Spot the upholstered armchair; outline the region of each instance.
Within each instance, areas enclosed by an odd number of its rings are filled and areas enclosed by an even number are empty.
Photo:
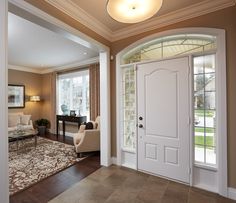
[[[73,139],[76,153],[78,153],[81,157],[81,153],[85,152],[100,151],[100,116],[98,116],[93,124],[94,129],[85,129],[86,127],[85,125],[81,125],[79,130],[78,133],[74,134]]]

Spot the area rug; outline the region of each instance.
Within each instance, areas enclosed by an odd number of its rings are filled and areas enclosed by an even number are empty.
[[[14,142],[9,143],[9,170],[10,196],[40,181],[45,178],[50,176],[72,165],[78,160],[73,146],[55,141],[38,137],[37,147],[35,149],[34,143],[34,139],[29,139],[19,143],[19,148],[16,152],[16,143]]]

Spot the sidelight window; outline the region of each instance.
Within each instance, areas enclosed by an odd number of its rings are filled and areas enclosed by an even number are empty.
[[[195,162],[200,164],[209,165],[216,165],[216,98],[215,65],[215,55],[209,55],[194,57],[193,64],[194,62],[194,118],[195,116],[194,125],[194,132],[195,154]]]
[[[133,65],[123,68],[122,80],[123,92],[122,101],[123,99],[123,132],[124,136],[123,143],[123,148],[127,149],[131,151],[135,150],[136,144],[136,138],[135,140],[136,132],[136,112],[135,91],[135,74],[134,67]]]

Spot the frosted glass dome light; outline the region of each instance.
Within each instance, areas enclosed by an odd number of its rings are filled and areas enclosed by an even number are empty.
[[[126,23],[137,23],[145,20],[150,18],[157,13],[160,9],[162,5],[163,0],[108,0],[107,3],[107,11],[110,16],[114,19],[119,22]]]

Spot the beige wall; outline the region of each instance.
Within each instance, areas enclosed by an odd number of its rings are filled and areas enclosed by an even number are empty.
[[[228,130],[228,164],[229,182],[229,186],[236,188],[236,163],[235,158],[236,150],[235,146],[236,142],[236,127],[235,123],[236,119],[236,106],[235,108],[236,100],[236,59],[235,61],[236,51],[236,6],[229,8],[206,15],[189,20],[159,29],[158,29],[128,38],[114,42],[111,47],[112,53],[114,56],[126,47],[140,39],[150,35],[156,33],[163,31],[168,30],[179,28],[190,27],[207,27],[225,29],[226,31],[227,60],[227,96]],[[115,60],[111,62],[111,97],[112,119],[112,156],[116,156],[116,99],[115,66]]]
[[[51,97],[52,93],[51,88],[51,82],[52,78],[50,73],[48,74],[43,74],[42,77],[42,86],[41,84],[42,92],[43,102],[42,111],[41,113],[42,117],[47,119],[50,120],[51,124],[51,129],[53,133],[54,126],[54,120],[52,120],[51,115]]]
[[[33,121],[37,119],[41,118],[42,114],[41,115],[43,104],[43,102],[31,102],[27,101],[27,97],[29,96],[36,95],[42,95],[42,87],[41,89],[42,83],[42,75],[38,74],[20,71],[14,70],[10,70],[9,68],[8,75],[8,83],[10,84],[25,85],[25,93],[26,97],[25,108],[13,109],[9,109],[9,112],[24,112],[24,114],[27,114],[32,115],[32,119]]]
[[[235,58],[236,52],[236,6],[232,7],[212,13],[199,17],[189,20],[184,21],[173,25],[147,32],[134,36],[111,43],[105,39],[84,26],[80,23],[69,17],[45,2],[46,1],[30,0],[25,0],[64,22],[77,29],[98,41],[106,45],[111,47],[111,52],[114,56],[123,49],[136,41],[152,34],[167,30],[178,28],[193,27],[207,27],[225,29],[226,33],[227,41],[226,39],[227,47],[227,91],[228,135],[228,158],[229,186],[236,188],[236,163],[234,160],[234,156],[236,153],[236,149],[234,146],[236,143],[236,127],[235,123],[236,117],[236,93],[235,89],[236,85],[236,78],[235,80],[236,72],[236,62]],[[111,63],[111,113],[112,131],[111,129],[112,137],[112,156],[116,156],[116,103],[115,71],[115,59]]]

